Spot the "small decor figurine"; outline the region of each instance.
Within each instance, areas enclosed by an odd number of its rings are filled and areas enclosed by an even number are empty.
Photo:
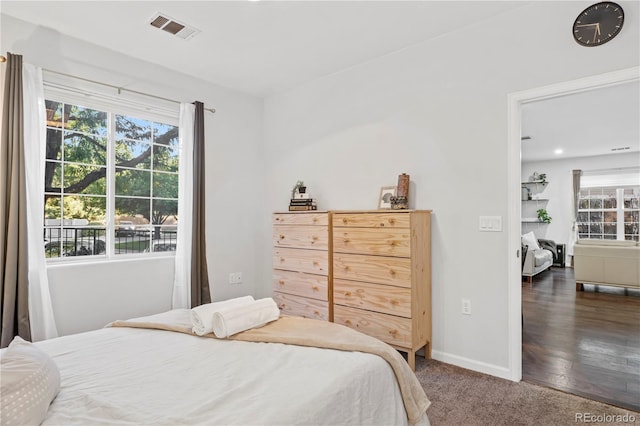
[[[408,201],[409,189],[410,177],[408,174],[404,173],[398,176],[398,181],[396,193],[396,196],[391,197],[391,209],[408,209]]]
[[[306,187],[303,181],[298,180],[292,190],[289,208],[289,211],[306,211],[317,210],[316,202],[312,199],[306,191]]]

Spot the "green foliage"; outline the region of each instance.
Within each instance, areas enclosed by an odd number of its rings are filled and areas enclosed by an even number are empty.
[[[546,209],[538,209],[537,212],[537,216],[540,221],[544,223],[551,223],[552,218],[548,215],[548,213]]]
[[[298,192],[299,188],[303,187],[305,186],[303,181],[299,180],[298,180],[294,186],[292,190],[291,198],[293,199],[295,196],[296,192]]]
[[[59,102],[47,100],[47,139],[45,175],[45,218],[81,218],[104,223],[106,215],[107,117],[105,112]],[[122,115],[115,115],[115,150],[116,168],[115,173],[116,215],[142,216],[154,224],[163,224],[169,215],[177,215],[178,180],[178,127]],[[171,199],[157,202],[156,197]],[[78,196],[69,194],[83,194]]]

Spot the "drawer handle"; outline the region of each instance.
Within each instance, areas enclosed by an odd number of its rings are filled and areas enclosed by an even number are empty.
[[[350,297],[352,294],[352,293],[348,291],[344,293],[346,297]]]
[[[398,300],[394,299],[390,301],[391,304],[395,306],[399,305],[401,303]]]
[[[345,224],[349,223],[348,222],[347,218],[343,218],[343,223]]]
[[[317,218],[313,218],[312,221],[313,223],[317,223],[318,221],[318,219]]]
[[[282,285],[286,284],[285,283],[285,281],[283,280],[279,280],[279,284]]]
[[[283,303],[281,304],[277,307],[281,310],[282,310],[287,306]]]
[[[350,241],[350,239],[346,238],[344,238],[343,241],[345,243],[349,243]]]
[[[313,234],[312,239],[314,241],[316,241],[320,238],[318,237],[314,235]]]
[[[395,223],[395,219],[393,218],[391,218],[387,221],[391,224],[394,224]]]
[[[314,314],[318,316],[320,315],[319,311],[315,310],[314,309]]]
[[[397,330],[390,330],[389,333],[390,334],[395,337],[398,332]]]
[[[346,320],[345,323],[345,324],[350,325],[352,325],[352,322],[350,320]]]
[[[312,290],[317,291],[319,290],[319,287],[315,285],[312,285]]]
[[[280,262],[284,262],[286,260],[284,258],[280,258]]]
[[[280,235],[279,237],[281,240],[285,239],[285,236],[284,235]]]
[[[395,270],[391,269],[389,271],[391,276],[395,276],[396,274]]]

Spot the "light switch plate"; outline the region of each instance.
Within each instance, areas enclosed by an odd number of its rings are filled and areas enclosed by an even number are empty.
[[[502,216],[479,216],[479,230],[486,232],[502,232]]]

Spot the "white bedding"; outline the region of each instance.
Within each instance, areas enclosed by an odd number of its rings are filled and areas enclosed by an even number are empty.
[[[406,414],[393,371],[383,359],[375,355],[271,343],[255,343],[213,339],[166,331],[128,328],[106,328],[100,330],[39,342],[37,346],[54,358],[61,373],[61,391],[52,403],[43,425],[139,425],[143,424],[166,425],[193,424],[220,425],[306,425],[315,424],[338,425],[407,425]],[[420,424],[428,425],[426,414]]]

